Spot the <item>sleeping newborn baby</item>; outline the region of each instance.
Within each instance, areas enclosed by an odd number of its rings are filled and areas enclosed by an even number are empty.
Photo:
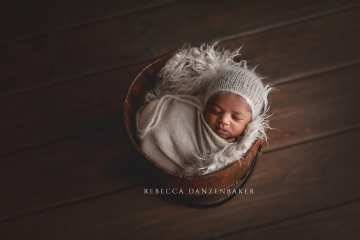
[[[266,139],[265,131],[268,127],[267,114],[268,109],[267,98],[271,88],[263,84],[260,77],[253,70],[249,69],[245,61],[237,62],[233,59],[239,55],[239,49],[233,52],[226,50],[216,50],[215,45],[203,45],[199,48],[185,48],[176,53],[166,64],[160,72],[158,85],[146,95],[145,104],[137,111],[137,129],[142,151],[160,167],[179,176],[185,175],[189,176],[202,175],[210,173],[220,169],[235,161],[240,161],[252,144],[259,138]]]

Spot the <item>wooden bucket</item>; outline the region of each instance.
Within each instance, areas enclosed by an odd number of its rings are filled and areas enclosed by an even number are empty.
[[[162,56],[146,67],[139,73],[132,83],[128,91],[124,101],[124,119],[127,132],[136,150],[143,156],[145,160],[150,162],[155,172],[157,177],[153,180],[157,187],[153,193],[158,194],[167,199],[175,200],[179,200],[187,204],[194,206],[203,207],[219,205],[230,199],[235,195],[240,193],[242,188],[254,169],[256,161],[261,154],[261,149],[263,142],[260,140],[256,141],[246,154],[243,160],[234,162],[224,168],[206,175],[198,176],[178,176],[162,168],[153,160],[148,157],[139,147],[139,140],[136,134],[136,125],[135,120],[136,112],[143,103],[146,91],[154,87],[157,78],[157,74],[174,52],[173,51]]]

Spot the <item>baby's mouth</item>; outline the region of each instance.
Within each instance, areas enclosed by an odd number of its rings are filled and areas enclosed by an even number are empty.
[[[220,136],[224,138],[228,138],[229,136],[229,132],[228,132],[225,130],[220,128],[216,128],[215,132]]]

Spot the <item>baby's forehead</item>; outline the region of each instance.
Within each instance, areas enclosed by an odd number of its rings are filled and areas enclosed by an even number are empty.
[[[220,91],[215,93],[208,99],[207,103],[214,103],[221,102],[225,100],[230,99],[233,101],[245,102],[246,104],[246,100],[243,97],[238,94],[232,93],[233,92],[224,91]]]

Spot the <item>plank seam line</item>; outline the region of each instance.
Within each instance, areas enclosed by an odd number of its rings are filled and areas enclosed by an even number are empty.
[[[277,225],[282,223],[299,219],[309,216],[315,215],[319,213],[329,211],[336,210],[340,208],[348,206],[348,205],[357,204],[360,202],[360,197],[358,197],[353,199],[336,204],[306,212],[296,215],[287,217],[273,221],[270,221],[265,223],[247,227],[234,231],[223,234],[220,235],[213,238],[209,238],[206,240],[212,240],[223,239],[223,238],[234,234],[265,228]]]
[[[0,97],[5,97],[13,95],[25,93],[31,91],[42,88],[49,87],[60,84],[65,83],[69,81],[74,80],[88,76],[91,76],[104,73],[127,68],[150,64],[152,60],[158,59],[166,55],[175,50],[176,49],[172,49],[160,55],[153,59],[133,64],[117,66],[108,67],[101,70],[92,71],[90,72],[86,72],[66,78],[62,78],[48,82],[37,85],[32,87],[17,89],[0,94]],[[312,77],[318,75],[324,74],[330,72],[339,70],[344,68],[351,67],[360,63],[360,58],[354,60],[325,67],[309,71],[288,76],[289,77],[280,78],[270,83],[271,86],[276,86],[285,84],[297,81],[306,78]]]
[[[239,33],[220,38],[216,38],[212,41],[217,41],[222,42],[232,40],[246,36],[254,35],[258,33],[268,31],[279,28],[304,22],[330,15],[358,8],[360,6],[357,4],[350,4],[339,8],[331,9],[324,11],[307,15],[289,20],[284,20],[284,21],[257,28]]]
[[[327,73],[340,70],[346,68],[354,66],[360,63],[360,58],[350,61],[346,62],[328,66],[313,70],[295,74],[287,77],[281,78],[270,83],[271,86],[275,86],[282,85],[294,82],[303,79],[308,78]]]
[[[356,131],[360,130],[360,124],[356,124],[354,125],[338,129],[324,133],[320,134],[307,138],[302,139],[297,141],[294,141],[289,144],[285,144],[281,146],[279,146],[272,148],[266,149],[262,152],[265,154],[283,150],[289,148],[294,147],[312,142],[316,142],[327,138],[333,137],[344,134],[351,131]]]
[[[26,210],[22,212],[17,213],[11,216],[4,217],[0,219],[0,224],[2,223],[14,221],[24,218],[28,216],[39,214],[41,214],[50,210],[61,208],[68,206],[76,205],[76,204],[94,200],[116,194],[117,193],[132,189],[133,188],[140,185],[141,184],[135,184],[133,185],[132,185],[120,188],[114,191],[105,192],[101,193],[96,193],[92,195],[89,195],[85,197],[81,197],[77,199],[73,199],[56,203],[43,207],[42,207]]]
[[[53,85],[70,81],[78,79],[83,77],[90,76],[125,68],[133,66],[145,64],[150,62],[167,54],[172,51],[174,51],[177,49],[172,49],[158,56],[147,59],[145,59],[142,61],[130,64],[122,65],[115,65],[108,67],[91,71],[79,73],[48,82],[42,83],[38,85],[31,87],[17,89],[6,92],[0,94],[0,97],[3,97],[11,95],[19,94],[41,88],[48,87]],[[271,30],[271,29],[284,27],[292,24],[310,20],[323,16],[330,15],[355,8],[358,6],[353,4],[340,8],[332,9],[327,11],[298,18],[283,22],[270,25],[239,33],[228,37],[220,38],[214,41],[224,42],[226,41],[235,39],[244,36]]]
[[[139,13],[165,7],[174,3],[177,0],[168,0],[163,3],[152,4],[144,7],[140,7],[134,8],[130,10],[120,10],[112,14],[100,17],[96,17],[90,20],[85,21],[75,24],[71,24],[60,26],[55,27],[54,30],[45,30],[34,33],[26,34],[22,35],[24,36],[15,37],[15,39],[9,40],[4,41],[0,43],[0,47],[15,45],[17,42],[30,40],[36,38],[40,38],[47,35],[51,33],[64,31],[85,26],[92,24],[97,23],[108,21],[114,18],[123,17],[137,13]]]
[[[144,67],[157,59],[158,59],[164,56],[174,50],[171,50],[161,54],[155,58],[150,59],[135,63],[126,65],[117,65],[109,67],[106,67],[92,71],[84,72],[70,76],[66,77],[60,77],[57,79],[39,84],[35,86],[23,88],[20,88],[8,91],[9,92],[0,93],[0,97],[5,97],[13,95],[20,94],[32,91],[43,88],[50,87],[65,83],[71,81],[75,81],[82,78],[86,77],[90,77],[95,75],[102,74],[109,72],[120,70],[133,67],[133,68],[142,66]],[[138,75],[137,71],[134,75]],[[140,68],[139,71],[141,70]]]
[[[131,190],[138,186],[142,186],[144,184],[136,184],[128,186],[112,191],[104,192],[99,194],[95,194],[81,198],[68,200],[50,205],[40,208],[32,209],[24,211],[25,212],[18,213],[12,216],[8,216],[0,219],[0,223],[5,222],[15,221],[22,218],[33,215],[42,213],[50,210],[55,209],[61,208],[78,204],[88,201],[96,200],[96,199],[122,193],[126,191]],[[330,136],[334,136],[339,134],[343,134],[349,131],[353,130],[357,130],[360,128],[360,124],[359,124],[352,127],[346,128],[339,130],[333,132],[329,134],[325,134],[317,136],[312,139],[310,138],[303,141],[300,141],[295,144],[292,144],[290,147],[293,147],[298,145],[320,140],[321,139],[326,138]],[[289,147],[290,146],[283,146],[275,149],[264,151],[264,155],[265,154],[272,152],[281,150]]]

